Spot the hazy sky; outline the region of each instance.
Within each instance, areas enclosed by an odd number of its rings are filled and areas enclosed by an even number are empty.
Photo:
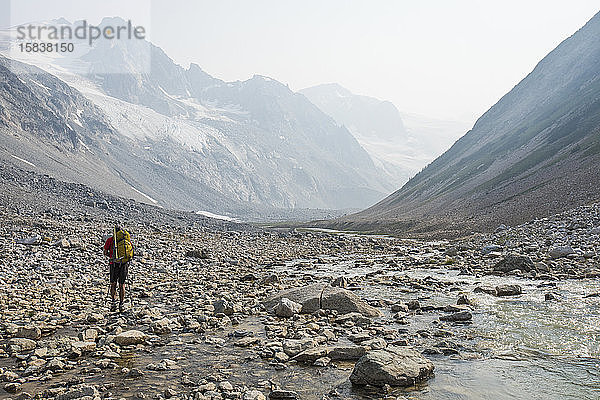
[[[169,56],[184,66],[194,61],[213,76],[226,80],[245,80],[256,74],[266,75],[288,84],[294,90],[322,83],[337,82],[354,92],[393,101],[400,110],[436,117],[460,120],[471,123],[531,71],[540,59],[589,20],[600,8],[597,0],[543,1],[512,0],[494,1],[468,0],[295,0],[222,0],[216,1],[168,0],[130,0],[76,1],[18,0],[11,3],[12,24],[48,19],[63,16],[70,20],[84,19],[96,24],[101,16],[118,15],[147,27],[149,39],[164,49]],[[0,0],[4,12],[8,0]]]

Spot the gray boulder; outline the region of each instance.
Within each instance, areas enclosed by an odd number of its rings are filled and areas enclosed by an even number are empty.
[[[433,375],[434,365],[428,360],[412,349],[394,346],[390,346],[386,349],[376,350],[369,352],[358,360],[350,377],[350,380],[353,385],[368,385],[380,387],[385,385],[406,387],[425,380]]]
[[[264,303],[265,307],[269,310],[274,310],[275,308],[280,302],[282,298],[286,298],[296,303],[302,304],[301,313],[312,313],[320,309],[320,300],[322,292],[326,285],[322,284],[312,284],[312,285],[284,290],[266,299]]]
[[[294,315],[299,313],[302,309],[302,305],[293,301],[292,301],[287,298],[282,298],[277,306],[275,310],[275,314],[280,317],[288,318]]]
[[[29,339],[33,340],[37,340],[41,338],[41,329],[34,325],[28,324],[29,325],[22,326],[18,328],[17,337]]]
[[[494,271],[506,273],[516,270],[520,270],[524,272],[528,272],[535,269],[535,266],[532,260],[527,256],[520,255],[516,254],[509,254],[497,263],[494,267]]]
[[[8,341],[9,346],[11,346],[15,348],[19,351],[30,351],[36,348],[36,342],[33,340],[25,338],[13,338]]]
[[[468,311],[461,311],[449,315],[441,316],[439,319],[442,321],[457,322],[461,322],[470,321],[472,318],[472,314]]]
[[[283,349],[286,355],[293,357],[302,352],[309,349],[316,347],[318,343],[314,339],[310,338],[303,339],[285,339],[283,342]]]
[[[339,314],[358,313],[364,316],[371,317],[376,317],[381,316],[381,312],[368,304],[351,291],[342,288],[321,284],[314,284],[308,286],[290,289],[282,291],[270,297],[263,303],[268,310],[276,311],[276,307],[280,304],[281,300],[285,298],[301,305],[300,313],[312,313],[320,309],[336,310]]]
[[[354,293],[343,288],[327,286],[323,291],[321,299],[321,309],[337,310],[339,314],[358,313],[368,317],[378,317],[382,315],[379,310],[371,306],[361,299]]]
[[[517,285],[503,284],[504,285],[499,285],[495,287],[496,292],[495,295],[499,297],[509,296],[513,296],[522,294],[522,290],[521,286]]]
[[[571,254],[574,254],[575,252],[573,248],[569,246],[558,246],[550,249],[549,254],[550,258],[560,258],[565,257]]]
[[[146,334],[140,331],[136,330],[128,330],[130,331],[121,332],[114,338],[114,342],[122,346],[139,344],[144,342],[146,338]]]

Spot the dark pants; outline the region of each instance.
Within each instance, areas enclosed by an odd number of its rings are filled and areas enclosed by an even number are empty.
[[[129,262],[124,263],[114,263],[110,264],[110,283],[115,283],[118,281],[120,285],[124,285],[127,277],[128,271]]]

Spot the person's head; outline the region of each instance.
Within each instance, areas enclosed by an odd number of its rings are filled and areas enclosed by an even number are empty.
[[[121,224],[117,222],[117,223],[114,224],[114,230],[117,232],[121,230]]]

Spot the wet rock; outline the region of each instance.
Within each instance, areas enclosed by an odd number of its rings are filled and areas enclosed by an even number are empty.
[[[133,368],[127,373],[127,377],[130,378],[138,378],[143,376],[143,372],[139,369],[137,368]]]
[[[484,293],[489,294],[495,296],[496,294],[496,289],[495,287],[485,286],[478,286],[472,291],[475,293]]]
[[[368,385],[381,387],[385,385],[406,387],[425,380],[432,376],[434,368],[434,364],[413,350],[407,348],[394,346],[390,346],[384,350],[376,350],[369,352],[358,360],[350,377],[350,380],[353,385]]]
[[[313,362],[322,357],[326,357],[330,351],[328,347],[324,346],[320,346],[306,350],[296,355],[293,359],[300,363],[315,363]]]
[[[504,258],[497,263],[494,267],[494,271],[506,273],[516,270],[520,270],[524,272],[528,272],[535,269],[535,265],[529,257],[517,254],[509,254]]]
[[[569,246],[557,246],[552,248],[551,248],[548,253],[551,258],[561,258],[575,253],[575,252],[573,248]]]
[[[144,343],[147,336],[142,332],[138,330],[131,330],[122,332],[115,336],[114,342],[122,346],[134,345]]]
[[[439,317],[440,321],[457,322],[463,322],[472,320],[472,314],[468,311],[462,311],[451,314]]]
[[[302,305],[301,313],[312,313],[320,309],[329,310],[336,310],[339,314],[358,313],[368,317],[376,317],[381,315],[380,311],[369,305],[352,292],[341,288],[337,288],[321,284],[308,285],[308,286],[281,291],[277,294],[267,299],[264,303],[267,309],[272,310],[279,304],[282,298],[286,298]]]
[[[514,296],[522,294],[522,290],[521,286],[514,284],[502,284],[504,285],[500,285],[496,286],[495,291],[495,296],[501,297],[508,296]]]
[[[83,354],[88,353],[95,350],[96,348],[96,343],[92,341],[93,342],[89,342],[78,341],[71,343],[71,351],[70,356],[71,358],[75,358],[79,357]]]
[[[406,303],[408,309],[411,310],[417,310],[421,308],[420,304],[418,300],[411,300]]]
[[[466,294],[462,293],[464,294],[460,294],[457,301],[457,305],[472,305],[472,303],[471,301]]]
[[[284,390],[275,390],[270,393],[269,394],[269,400],[300,400],[300,397],[296,392]]]
[[[394,312],[408,312],[409,310],[408,306],[406,304],[400,303],[396,303],[398,304],[393,304],[391,307],[391,311]]]
[[[289,318],[299,313],[302,309],[302,305],[286,298],[282,298],[277,306],[275,310],[275,314],[280,317]]]
[[[556,300],[557,298],[557,296],[553,293],[546,293],[544,297],[546,302],[547,301]]]

